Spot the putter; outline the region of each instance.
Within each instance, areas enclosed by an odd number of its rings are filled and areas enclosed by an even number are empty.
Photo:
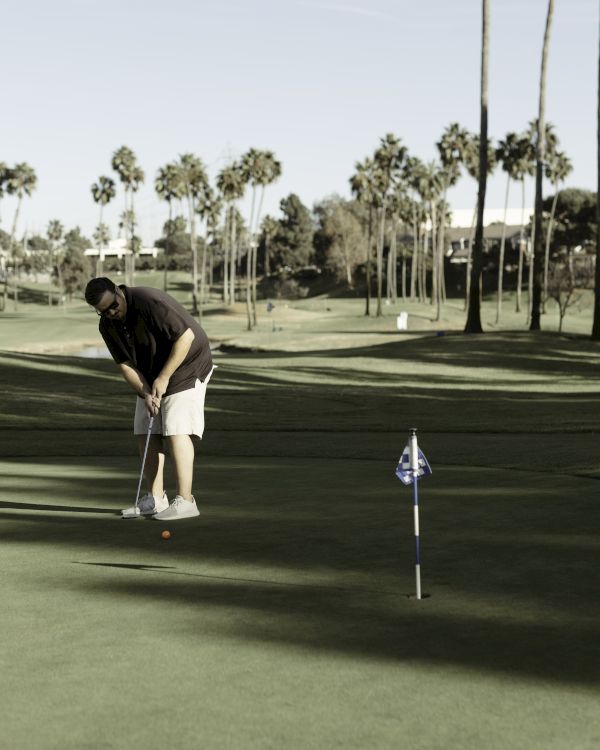
[[[138,507],[139,499],[144,473],[145,463],[147,455],[148,447],[154,420],[154,416],[150,416],[145,445],[141,468],[140,476],[137,491],[135,503],[133,507],[134,509],[134,514],[130,516],[123,516],[123,518],[136,518],[140,517],[136,513]]]

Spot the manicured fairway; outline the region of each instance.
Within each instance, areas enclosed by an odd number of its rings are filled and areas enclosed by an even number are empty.
[[[599,493],[596,427],[600,403],[596,351],[586,339],[503,333],[478,337],[414,335],[346,348],[231,353],[217,358],[220,367],[209,389],[208,429],[198,460],[200,519],[170,524],[171,540],[161,540],[159,521],[120,521],[118,510],[132,502],[139,466],[129,433],[130,399],[108,362],[61,356],[0,353],[0,561],[3,573],[1,746],[9,748],[299,748],[590,749],[599,747]],[[421,484],[423,587],[432,597],[419,602],[406,597],[414,590],[411,492],[394,478],[394,468],[410,426],[416,426],[435,473]]]

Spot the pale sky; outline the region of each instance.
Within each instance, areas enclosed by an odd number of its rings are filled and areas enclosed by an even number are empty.
[[[10,164],[26,160],[38,173],[39,187],[23,208],[18,231],[45,232],[48,221],[56,217],[68,228],[78,224],[89,237],[98,221],[98,209],[91,199],[90,186],[102,174],[111,175],[111,154],[123,144],[133,149],[146,173],[146,183],[136,198],[140,230],[146,244],[158,238],[168,207],[157,199],[152,186],[158,167],[188,151],[202,157],[213,179],[219,169],[251,147],[273,150],[283,166],[283,177],[266,193],[265,211],[277,215],[281,198],[295,191],[307,206],[334,192],[349,198],[348,182],[356,161],[372,154],[383,134],[394,132],[413,155],[429,161],[436,156],[435,144],[447,124],[456,121],[473,132],[479,129],[481,0],[210,0],[4,0],[0,57],[3,73],[0,159]],[[566,184],[595,190],[598,47],[598,0],[556,0],[548,69],[547,114],[575,168]],[[540,58],[548,0],[491,0],[490,102],[489,134],[497,140],[511,130],[520,131],[537,115]],[[454,209],[471,208],[476,200],[476,183],[466,175],[448,196]],[[488,181],[488,208],[503,206],[505,181],[500,171]],[[124,198],[122,188],[104,214],[114,236]],[[15,200],[6,198],[0,206],[3,229],[10,229]],[[513,188],[510,206],[520,206],[520,194]],[[527,203],[531,204],[533,187],[529,184]]]

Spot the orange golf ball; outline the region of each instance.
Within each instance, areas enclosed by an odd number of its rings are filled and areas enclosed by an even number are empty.
[[[171,532],[168,530],[164,530],[161,534],[162,539],[167,540],[171,538]]]

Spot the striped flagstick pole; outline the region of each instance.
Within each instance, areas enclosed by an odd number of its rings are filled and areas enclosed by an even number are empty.
[[[416,581],[416,598],[420,600],[422,597],[421,586],[420,563],[420,542],[419,519],[418,488],[418,476],[419,470],[418,447],[416,433],[416,429],[411,427],[409,435],[409,450],[410,468],[413,474],[413,494],[414,526],[416,553],[415,573]]]

